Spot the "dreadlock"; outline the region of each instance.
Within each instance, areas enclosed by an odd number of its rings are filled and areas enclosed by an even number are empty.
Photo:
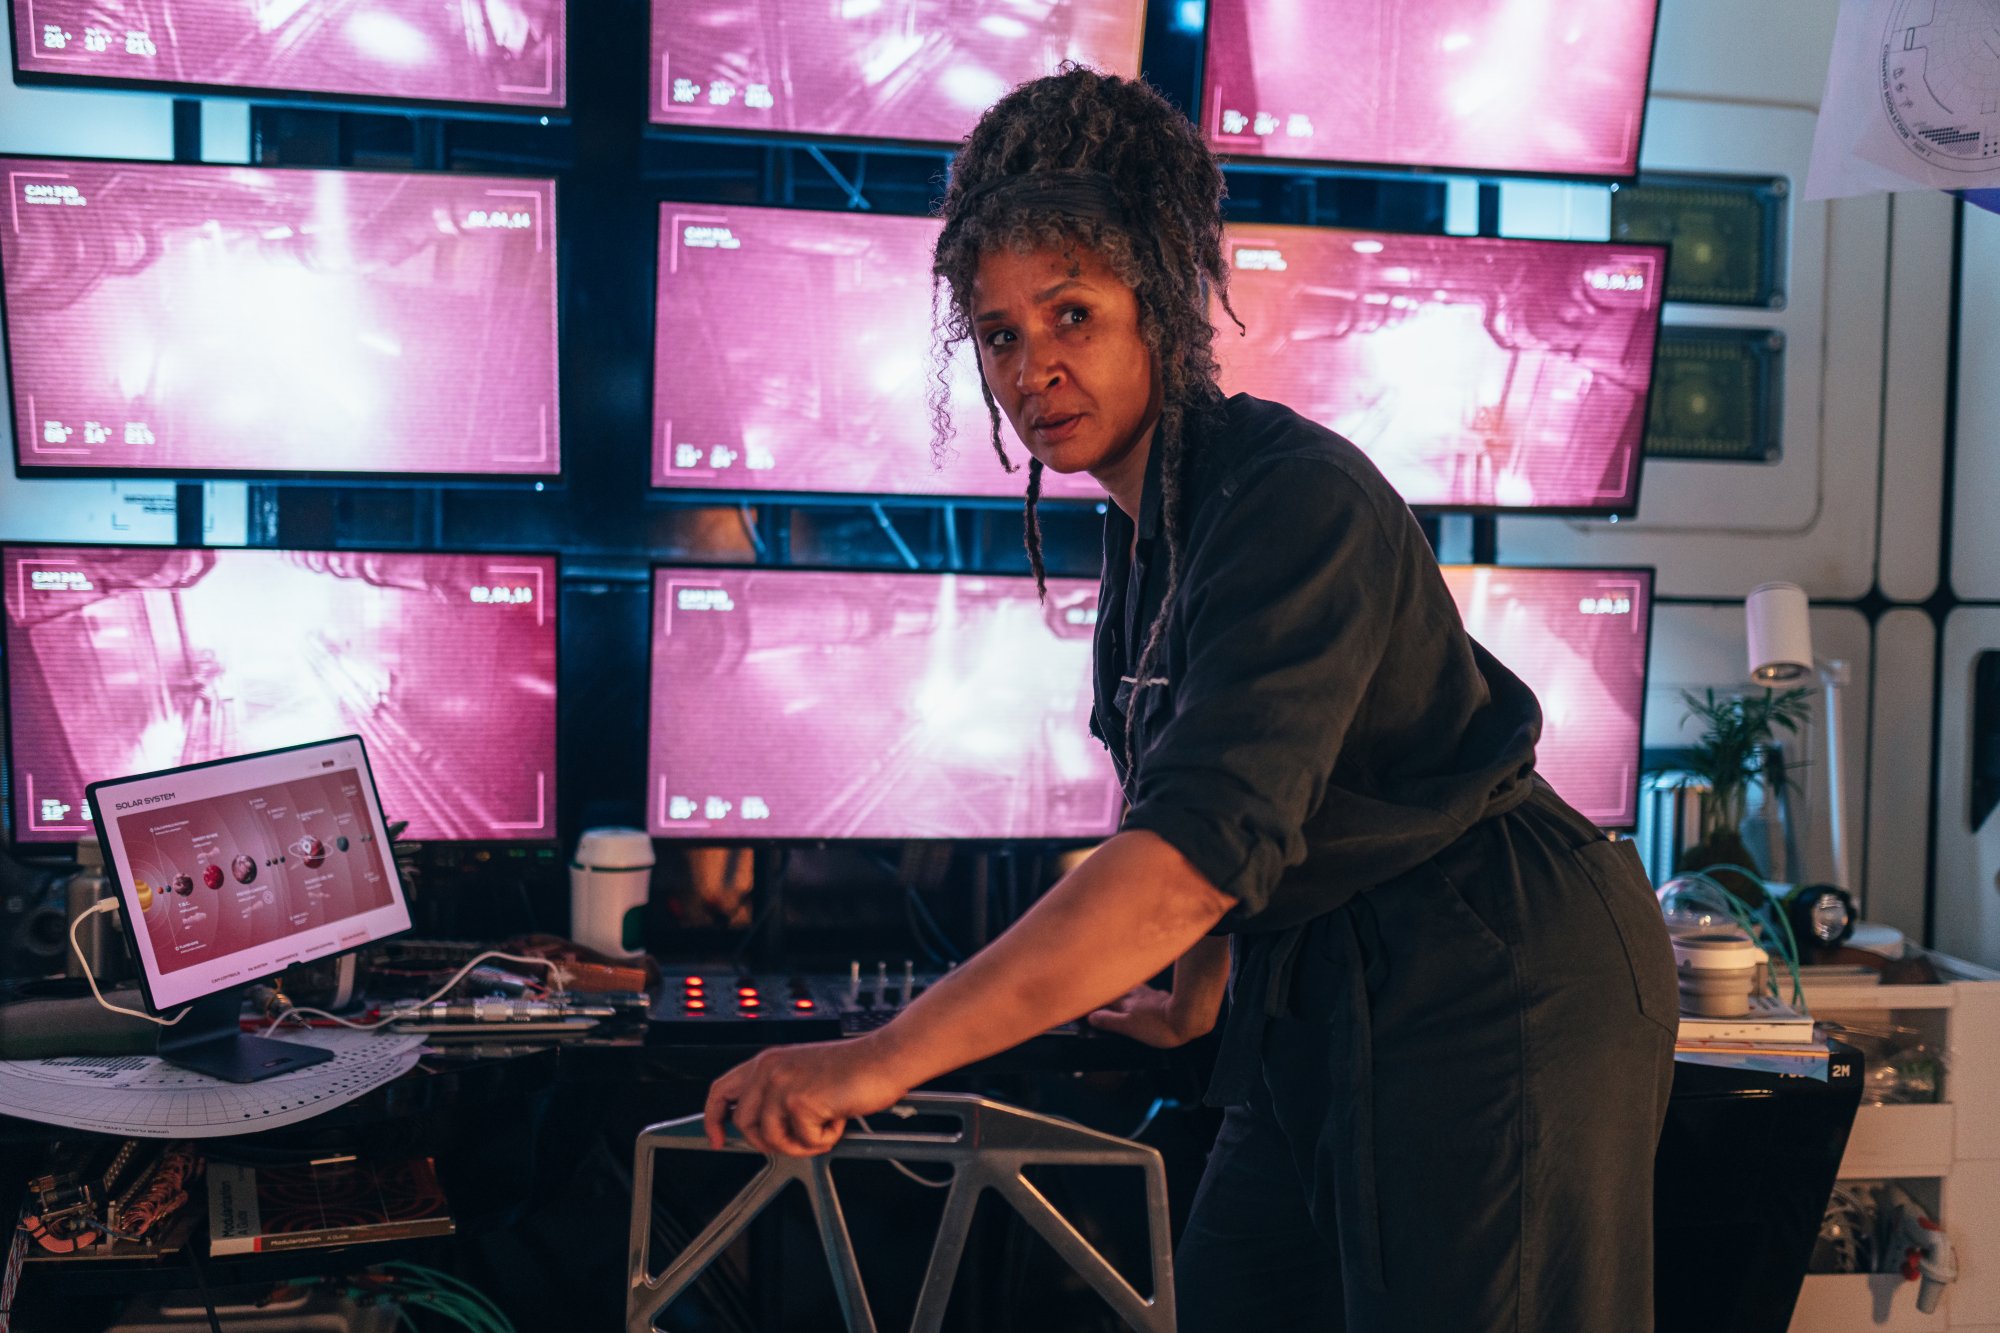
[[[1213,290],[1233,320],[1223,259],[1220,207],[1225,191],[1222,173],[1191,122],[1148,85],[1069,64],[1060,73],[1018,86],[986,112],[955,156],[940,212],[945,223],[933,259],[934,365],[929,397],[935,452],[947,450],[953,433],[949,407],[951,356],[972,335],[972,287],[982,256],[997,249],[1056,249],[1072,260],[1079,249],[1101,258],[1136,294],[1141,335],[1159,367],[1163,401],[1151,448],[1159,452],[1162,512],[1168,554],[1165,596],[1146,633],[1134,678],[1146,681],[1155,668],[1181,573],[1186,415],[1219,398],[1209,301]],[[1030,458],[1024,507],[1024,541],[1039,593],[1046,593],[1038,514],[1043,464]],[[1001,437],[1001,411],[982,373],[979,384],[989,417],[991,444],[1004,469],[1015,470]],[[1133,762],[1135,704],[1127,709],[1123,749],[1129,772]],[[1011,181],[1028,177],[1056,183],[1041,189],[1009,190]]]

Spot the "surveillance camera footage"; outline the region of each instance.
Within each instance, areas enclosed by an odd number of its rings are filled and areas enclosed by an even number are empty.
[[[1656,0],[1400,0],[1210,0],[1201,121],[1212,146],[1232,156],[1563,176],[1631,177],[1636,171],[1657,8]]]
[[[549,556],[395,554],[227,549],[9,547],[4,559],[14,838],[20,841],[74,841],[91,830],[83,789],[91,782],[358,732],[370,749],[387,818],[408,821],[411,839],[536,840],[555,836],[556,564]]]
[[[1027,453],[1004,421],[1000,431],[1016,471],[1006,472],[993,450],[972,344],[958,346],[950,371],[953,442],[947,458],[934,460],[928,395],[933,379],[930,260],[940,223],[927,217],[671,204],[662,205],[655,338],[653,482],[656,486],[780,492],[1017,497],[1025,493]],[[1102,500],[1104,492],[1089,476],[1049,473],[1042,484],[1045,498]]]
[[[1091,647],[1098,597],[1094,580],[1050,579],[1044,606],[1027,578],[784,570],[708,570],[686,567],[655,570],[648,830],[656,836],[704,839],[1058,839],[1106,837],[1115,830],[1122,801],[1109,758],[1089,731]]]
[[[16,67],[29,74],[400,101],[425,101],[529,109],[561,109],[565,104],[566,0],[437,0],[420,6],[403,0],[15,0]]]
[[[1222,323],[1215,343],[1225,389],[1276,399],[1348,438],[1367,453],[1412,507],[1629,514],[1636,510],[1641,446],[1664,286],[1665,251],[1661,247],[1347,231],[1240,224],[1227,228],[1232,304],[1248,335]]]
[[[1543,730],[1536,756],[1536,768],[1562,798],[1602,828],[1629,829],[1636,825],[1652,582],[1650,569],[1619,570],[1446,566],[1443,573],[1469,633],[1534,690],[1543,710]]]
[[[0,238],[18,463],[24,471],[545,476],[560,473],[554,184],[543,179],[0,158],[9,193]]]
[[[1139,72],[1146,0],[652,0],[651,120],[662,124],[943,143],[960,141],[986,109],[1018,83],[1053,72],[1068,60],[1129,77]]]

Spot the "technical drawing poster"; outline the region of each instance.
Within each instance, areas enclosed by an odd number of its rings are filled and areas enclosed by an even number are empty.
[[[1808,199],[1833,198],[1872,192],[1930,188],[1958,191],[2000,188],[2000,0],[1843,0],[1805,193]]]

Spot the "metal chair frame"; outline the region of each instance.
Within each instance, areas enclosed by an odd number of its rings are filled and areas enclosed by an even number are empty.
[[[1133,1329],[1146,1333],[1173,1333],[1175,1325],[1170,1229],[1163,1161],[1156,1149],[1068,1122],[966,1094],[916,1094],[886,1113],[904,1120],[917,1115],[956,1118],[960,1128],[945,1133],[876,1129],[848,1132],[828,1154],[807,1158],[767,1156],[765,1166],[663,1272],[650,1272],[653,1178],[661,1150],[710,1150],[699,1114],[657,1124],[641,1131],[635,1148],[626,1333],[653,1333],[655,1321],[787,1186],[797,1181],[807,1191],[848,1333],[878,1333],[830,1167],[835,1160],[938,1162],[953,1168],[950,1189],[911,1325],[912,1333],[939,1333],[979,1197],[989,1188],[1000,1194]],[[1153,1296],[1143,1298],[1023,1175],[1029,1165],[1135,1166],[1144,1171]],[[724,1152],[756,1153],[733,1129]]]

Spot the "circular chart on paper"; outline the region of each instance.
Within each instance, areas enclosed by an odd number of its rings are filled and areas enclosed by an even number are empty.
[[[1885,110],[1904,144],[1929,164],[1949,170],[1989,172],[2000,166],[2000,0],[1898,0],[1891,10],[1882,45],[1881,89]]]

